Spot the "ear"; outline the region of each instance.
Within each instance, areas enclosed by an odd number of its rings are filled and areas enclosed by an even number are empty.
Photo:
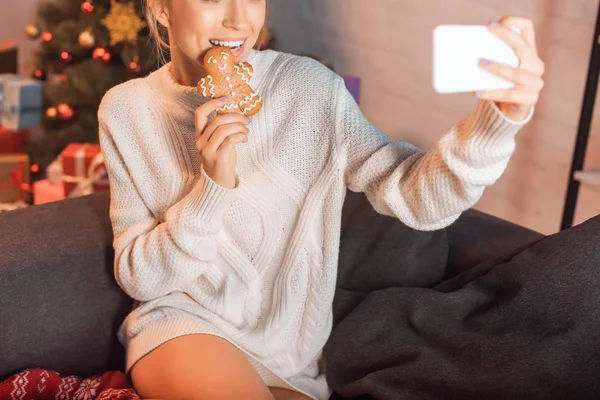
[[[170,25],[170,20],[168,7],[166,5],[167,2],[164,0],[148,0],[151,6],[152,11],[156,20],[167,29]]]

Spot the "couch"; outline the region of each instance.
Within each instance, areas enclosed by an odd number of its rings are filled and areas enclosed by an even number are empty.
[[[124,351],[116,336],[116,330],[131,308],[132,302],[122,291],[113,278],[113,264],[112,233],[109,218],[109,192],[104,192],[87,196],[8,212],[0,213],[0,348],[0,381],[26,368],[39,367],[53,370],[62,374],[86,377],[111,370],[123,370]],[[543,237],[538,233],[474,210],[469,210],[454,224],[445,230],[444,235],[448,242],[447,263],[431,275],[433,279],[448,278],[491,258],[527,246]],[[363,256],[379,259],[381,250],[397,259],[403,257],[402,246],[386,246],[387,242],[402,243],[398,236],[407,235],[417,238],[423,233],[412,231],[394,219],[376,214],[362,194],[348,193],[344,206],[340,262],[340,280],[344,275],[343,270],[356,249],[361,249]],[[371,244],[364,246],[361,239],[370,230]]]

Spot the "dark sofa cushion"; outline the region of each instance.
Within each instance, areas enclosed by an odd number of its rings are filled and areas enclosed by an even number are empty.
[[[329,383],[334,390],[348,397],[418,400],[431,399],[530,399],[535,400],[600,399],[600,365],[597,354],[600,347],[600,310],[597,305],[600,294],[600,215],[580,225],[537,241],[523,250],[496,257],[430,289],[384,285],[361,294],[365,299],[350,306],[339,304],[347,315],[335,326],[324,351],[325,367]],[[395,265],[389,265],[388,277],[395,273]]]
[[[451,227],[434,231],[415,231],[394,218],[378,214],[368,202],[364,194],[348,192],[345,202],[343,212],[337,287],[334,304],[334,320],[339,321],[370,292],[376,289],[399,287],[410,287],[429,288],[477,265],[496,257],[500,257],[526,247],[543,238],[541,234],[489,215],[473,210],[466,211]]]
[[[108,217],[108,194],[102,193],[94,195],[0,214],[0,356],[0,380],[26,368],[41,367],[84,377],[110,370],[122,368],[123,351],[115,336],[116,329],[131,307],[131,301],[122,292],[113,279],[112,233]]]
[[[337,286],[334,302],[334,323],[341,319],[373,289],[387,287],[432,287],[444,277],[449,248],[446,230],[426,232],[415,231],[394,218],[378,214],[369,203],[364,194],[349,192],[346,198],[343,211]],[[393,269],[388,267],[393,264]]]
[[[492,258],[502,257],[506,255],[529,247],[546,236],[537,232],[481,212],[469,210],[454,224],[447,228],[449,247],[449,252],[445,278],[448,279]]]

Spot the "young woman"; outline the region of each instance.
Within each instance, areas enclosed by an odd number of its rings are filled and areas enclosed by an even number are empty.
[[[270,51],[253,51],[266,17],[266,0],[149,0],[147,20],[159,44],[168,43],[172,61],[147,77],[126,82],[108,91],[99,110],[100,138],[111,185],[111,217],[115,238],[115,274],[120,286],[138,303],[121,327],[119,337],[127,348],[127,369],[140,396],[156,399],[327,399],[330,393],[319,356],[331,330],[342,207],[346,190],[364,192],[377,212],[396,217],[415,229],[432,230],[447,226],[478,201],[485,187],[494,183],[502,174],[515,147],[514,136],[530,118],[543,85],[544,65],[537,55],[532,23],[512,16],[489,28],[513,47],[522,61],[518,69],[483,62],[481,67],[517,83],[515,89],[480,93],[476,109],[443,135],[435,149],[426,153],[407,143],[395,143],[367,121],[337,75],[311,59]],[[264,108],[251,120],[240,114],[211,117],[224,100],[203,98],[194,87],[206,74],[201,61],[206,51],[217,44],[231,47],[237,62],[247,61],[255,68],[251,84],[264,100]],[[522,37],[507,28],[510,24],[522,28]]]

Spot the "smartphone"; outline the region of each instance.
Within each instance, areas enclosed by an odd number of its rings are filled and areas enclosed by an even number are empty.
[[[512,48],[504,41],[489,31],[486,25],[440,25],[433,30],[433,86],[436,92],[444,94],[449,93],[474,92],[481,90],[489,90],[513,88],[515,84],[479,68],[479,60],[483,58],[514,67],[518,67],[520,61]],[[516,32],[520,34],[519,28],[510,28]]]

